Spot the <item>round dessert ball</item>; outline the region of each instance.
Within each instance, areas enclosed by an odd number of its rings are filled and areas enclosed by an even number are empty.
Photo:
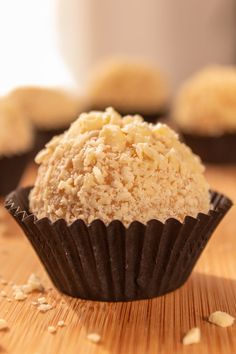
[[[0,98],[0,197],[6,196],[9,193],[17,186],[22,176],[31,155],[34,142],[34,133],[32,125],[18,105],[7,96]]]
[[[115,219],[121,220],[127,227],[132,221],[137,220],[144,223],[151,219],[158,219],[163,222],[170,217],[183,221],[186,215],[196,217],[199,212],[207,213],[210,208],[209,186],[203,174],[204,169],[198,157],[194,155],[186,145],[180,142],[175,132],[163,124],[152,125],[147,123],[138,115],[121,117],[115,110],[109,108],[104,112],[93,111],[81,114],[65,133],[52,139],[38,155],[35,160],[40,165],[35,185],[30,194],[30,209],[38,218],[47,217],[52,221],[63,218],[70,224],[77,219],[83,219],[86,223],[90,223],[95,219],[102,219],[106,224]]]
[[[236,67],[218,66],[206,68],[193,76],[184,84],[177,95],[173,109],[172,116],[182,131],[190,133],[196,133],[200,135],[208,135],[217,136],[226,133],[236,133]]]
[[[31,86],[26,86],[17,88],[11,92],[10,96],[17,102],[32,121],[35,126],[39,129],[46,130],[64,128],[68,127],[71,122],[77,118],[78,114],[84,110],[82,99],[73,93],[62,89]]]
[[[25,115],[21,109],[13,100],[8,97],[2,97],[0,100],[0,158],[5,157],[9,157],[13,155],[19,155],[26,152],[30,151],[33,145],[34,136],[33,131],[32,125]]]
[[[156,113],[166,109],[169,94],[166,79],[159,70],[144,62],[141,62],[129,59],[109,59],[96,68],[92,74],[88,86],[88,90],[87,94],[88,98],[88,105],[96,109],[103,109],[108,106],[112,106],[120,111],[129,113],[134,112],[141,112],[149,114]]]

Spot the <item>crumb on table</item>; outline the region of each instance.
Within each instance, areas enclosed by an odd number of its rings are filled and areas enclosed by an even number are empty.
[[[188,345],[196,343],[199,343],[201,339],[201,333],[199,328],[197,327],[193,327],[195,328],[190,329],[185,335],[183,339],[183,343],[184,345]]]

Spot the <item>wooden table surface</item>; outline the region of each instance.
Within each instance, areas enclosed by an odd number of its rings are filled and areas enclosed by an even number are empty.
[[[60,294],[53,288],[44,270],[31,247],[12,219],[1,208],[0,233],[0,276],[8,282],[6,285],[0,283],[0,290],[6,291],[7,297],[0,296],[0,317],[8,321],[9,331],[0,331],[0,353],[23,354],[85,354],[89,353],[104,354],[143,354],[162,353],[169,354],[176,353],[207,354],[218,353],[231,354],[236,353],[236,324],[229,328],[220,328],[207,322],[208,315],[215,310],[225,311],[236,317],[236,208],[234,206],[218,228],[202,256],[188,282],[180,289],[167,295],[152,300],[124,303],[103,303],[73,299]],[[47,290],[45,296],[50,304],[54,305],[53,309],[45,313],[40,313],[31,302],[38,298],[39,294],[32,294],[24,301],[9,301],[8,298],[12,298],[12,289],[10,283],[19,284],[25,283],[29,275],[34,272],[38,274],[43,284]],[[236,201],[236,167],[208,167],[207,176],[212,187],[226,194]],[[201,343],[183,347],[182,340],[184,333],[194,326],[199,326],[202,333]],[[53,335],[46,330],[49,325],[57,325],[58,320],[65,320],[66,326],[58,329]],[[93,332],[101,334],[101,341],[98,345],[91,342],[87,339],[87,334]],[[31,167],[27,172],[23,184],[33,183],[34,171]]]

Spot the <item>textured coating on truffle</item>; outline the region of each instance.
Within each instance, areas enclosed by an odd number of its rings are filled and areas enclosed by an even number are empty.
[[[142,62],[127,60],[120,60],[109,60],[105,62],[92,73],[89,85],[88,86],[88,99],[91,106],[97,108],[104,108],[108,106],[112,106],[117,109],[125,112],[139,113],[137,112],[156,113],[166,108],[166,106],[168,99],[168,89],[166,81],[164,77],[157,69]]]
[[[161,124],[154,125],[144,122],[140,116],[127,116],[123,118],[110,107],[104,112],[97,112],[83,113],[71,126],[69,130],[62,135],[53,138],[37,156],[35,161],[40,165],[35,185],[30,195],[30,209],[38,218],[47,217],[53,221],[63,217],[69,224],[79,218],[90,224],[96,217],[107,223],[119,218],[126,226],[135,220],[145,223],[149,220],[154,218],[163,221],[173,216],[182,222],[186,214],[195,217],[200,212],[208,212],[210,206],[209,201],[208,185],[203,174],[204,169],[198,157],[193,154],[189,148],[178,140],[178,136],[169,128],[165,125]]]
[[[224,67],[217,66],[207,68],[196,74],[192,77],[182,86],[176,99],[172,114],[173,118],[184,132],[194,133],[195,132],[204,135],[220,135],[224,133],[236,133],[236,67]]]

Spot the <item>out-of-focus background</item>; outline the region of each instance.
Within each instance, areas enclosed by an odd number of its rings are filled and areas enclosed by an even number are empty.
[[[236,64],[236,0],[210,0],[202,2],[197,0],[118,0],[42,0],[38,1],[26,0],[8,0],[0,2],[0,39],[1,47],[0,70],[0,93],[4,93],[16,85],[30,84],[51,85],[63,85],[68,86],[76,84],[82,88],[89,72],[96,62],[111,55],[124,55],[145,58],[152,62],[168,74],[173,89],[177,87],[179,83],[192,73],[207,64]]]
[[[38,1],[26,0],[9,0],[5,1],[0,1],[0,41],[1,47],[0,70],[0,93],[4,93],[15,86],[28,84],[41,85],[71,85],[72,79],[64,63],[58,48],[57,18],[56,14],[57,2],[53,0],[42,0]]]

